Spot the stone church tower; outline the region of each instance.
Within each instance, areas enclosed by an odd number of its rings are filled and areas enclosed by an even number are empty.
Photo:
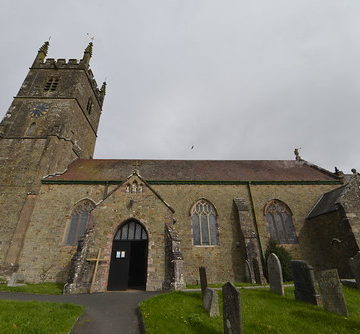
[[[88,63],[92,55],[92,42],[88,45],[81,60],[69,59],[71,60],[46,58],[49,42],[45,42],[39,50],[31,67],[19,91],[0,125],[0,182],[1,186],[0,201],[0,266],[2,274],[7,274],[17,269],[18,258],[22,248],[29,222],[41,184],[41,180],[44,176],[59,172],[63,172],[70,163],[76,159],[81,158],[87,159],[92,158],[95,144],[100,116],[105,93],[105,82],[99,90]]]

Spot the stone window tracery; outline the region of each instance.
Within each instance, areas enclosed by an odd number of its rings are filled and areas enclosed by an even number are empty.
[[[90,218],[90,214],[91,210],[93,210],[95,206],[93,202],[89,200],[86,200],[81,203],[74,209],[72,213],[67,235],[66,240],[66,245],[76,245],[79,239],[85,234]]]
[[[292,214],[290,210],[286,204],[278,200],[272,200],[265,206],[265,215],[268,226],[268,229],[271,239],[276,241],[281,244],[293,244],[298,243],[298,241],[293,223]]]
[[[201,245],[205,246],[210,245],[218,245],[217,221],[217,217],[215,209],[213,205],[206,200],[202,199],[197,202],[193,207],[191,211],[191,215],[193,235],[193,245]]]

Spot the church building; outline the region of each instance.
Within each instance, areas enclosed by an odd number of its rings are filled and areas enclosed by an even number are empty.
[[[306,260],[316,268],[337,267],[341,276],[349,276],[347,260],[359,250],[360,236],[359,182],[356,171],[349,183],[341,172],[332,173],[302,159],[297,153],[294,160],[160,160],[92,159],[106,90],[106,82],[99,89],[89,65],[92,54],[92,42],[86,47],[82,60],[46,58],[49,43],[45,42],[39,50],[25,79],[0,125],[0,276],[9,277],[14,273],[22,273],[28,283],[51,282],[66,282],[65,293],[100,292],[133,288],[146,290],[179,289],[198,282],[198,268],[205,265],[209,282],[242,281],[264,282],[264,255],[270,240],[274,240],[289,251],[293,258]]]

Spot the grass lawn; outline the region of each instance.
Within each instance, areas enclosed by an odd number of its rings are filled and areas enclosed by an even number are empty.
[[[83,313],[83,306],[63,303],[37,302],[26,302],[18,301],[0,300],[0,333],[13,334],[68,334],[73,326],[78,317]]]
[[[360,333],[360,291],[344,287],[344,291],[349,312],[349,317],[340,316],[333,313],[326,312],[320,307],[300,302],[294,301],[293,288],[285,288],[286,296],[282,297],[263,289],[241,289],[240,293],[243,312],[244,330],[246,334],[264,333],[279,334],[306,334],[310,333],[323,334],[333,334]],[[148,334],[174,333],[179,334],[198,334],[223,333],[222,316],[210,318],[202,308],[201,295],[197,292],[175,292],[167,294],[160,295],[144,301],[140,305]],[[219,291],[220,312],[222,308],[221,294]]]
[[[247,283],[240,282],[236,282],[232,284],[235,285],[233,286],[240,287],[254,286],[267,285],[265,284]],[[208,287],[213,288],[220,288],[226,283],[216,283],[212,284],[208,284]],[[186,285],[186,288],[189,289],[199,289],[202,287],[198,284],[196,285]]]
[[[40,284],[27,284],[23,286],[12,287],[8,287],[8,286],[4,284],[0,284],[0,291],[15,292],[33,293],[36,294],[45,294],[58,295],[62,294],[63,287],[63,283],[42,283]]]

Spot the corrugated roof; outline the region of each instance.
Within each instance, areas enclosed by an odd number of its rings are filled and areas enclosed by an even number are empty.
[[[310,219],[318,216],[324,214],[337,210],[336,203],[345,188],[345,186],[344,186],[337,188],[324,194],[312,209],[307,218]]]
[[[317,168],[303,161],[287,160],[173,160],[114,160],[92,159],[78,159],[68,166],[67,171],[60,175],[48,176],[45,180],[60,181],[120,181],[126,179],[133,171],[135,167],[138,170],[140,175],[147,181],[333,181],[340,180],[335,175],[320,168]]]

